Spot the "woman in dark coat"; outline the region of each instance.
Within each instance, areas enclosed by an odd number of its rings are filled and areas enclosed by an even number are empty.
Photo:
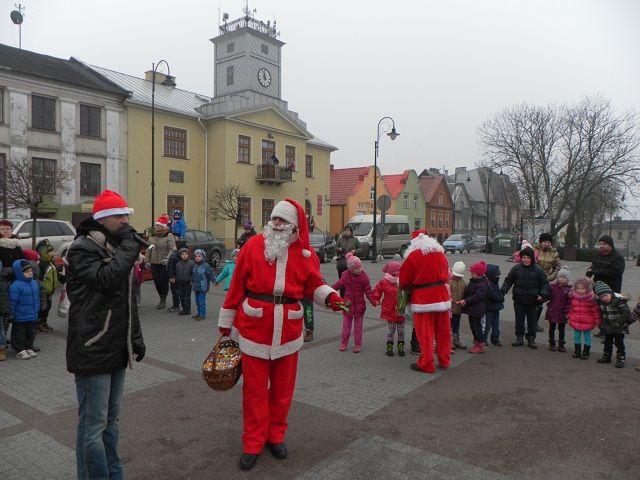
[[[0,261],[6,270],[6,273],[12,277],[13,273],[11,267],[14,261],[25,258],[21,246],[20,240],[12,234],[13,228],[13,224],[9,220],[3,219],[0,222]]]

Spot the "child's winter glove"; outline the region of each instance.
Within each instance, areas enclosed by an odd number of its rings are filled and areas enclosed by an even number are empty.
[[[342,310],[343,311],[348,312],[351,305],[350,302],[346,301],[336,293],[331,293],[327,298],[325,303],[329,307],[334,311],[338,311]]]

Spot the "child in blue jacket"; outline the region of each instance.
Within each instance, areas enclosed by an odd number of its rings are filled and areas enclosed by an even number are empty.
[[[13,347],[18,352],[16,358],[24,360],[36,357],[37,353],[32,349],[35,337],[35,327],[38,319],[40,307],[40,287],[34,276],[33,268],[30,262],[26,260],[15,260],[12,265],[15,279],[9,288],[9,297],[11,312],[13,317],[12,338]]]
[[[196,305],[197,305],[197,313],[193,318],[198,321],[206,318],[206,294],[208,291],[211,282],[215,282],[215,276],[211,267],[206,261],[206,254],[201,248],[194,251],[195,257],[195,265],[192,276],[192,287],[194,292]]]
[[[239,249],[233,249],[231,256],[231,260],[226,260],[225,266],[219,275],[216,277],[215,282],[217,284],[221,283],[224,280],[223,290],[228,291],[229,287],[235,267],[236,258],[239,252]]]
[[[177,238],[181,238],[185,235],[186,229],[186,223],[183,217],[182,212],[178,209],[176,209],[173,215],[173,219],[170,225],[170,230],[173,235]]]

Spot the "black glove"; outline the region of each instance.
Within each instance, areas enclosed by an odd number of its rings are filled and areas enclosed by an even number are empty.
[[[136,346],[133,347],[133,351],[135,359],[136,362],[140,362],[144,357],[146,352],[146,346],[143,344],[136,347]]]
[[[125,240],[134,240],[137,232],[131,225],[123,225],[115,232],[114,237],[116,241],[120,244]]]

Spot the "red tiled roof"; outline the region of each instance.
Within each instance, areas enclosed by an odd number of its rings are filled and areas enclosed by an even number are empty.
[[[361,167],[338,169],[332,169],[330,172],[330,205],[345,205],[347,202],[347,197],[356,193],[356,192],[370,171],[370,167]]]
[[[419,178],[420,187],[426,203],[429,204],[432,200],[440,184],[444,178],[441,174],[437,176],[423,176]]]
[[[406,184],[407,179],[409,175],[409,170],[405,170],[402,174],[386,175],[381,177],[383,180],[391,197],[394,199],[398,198],[398,197],[404,188]]]

